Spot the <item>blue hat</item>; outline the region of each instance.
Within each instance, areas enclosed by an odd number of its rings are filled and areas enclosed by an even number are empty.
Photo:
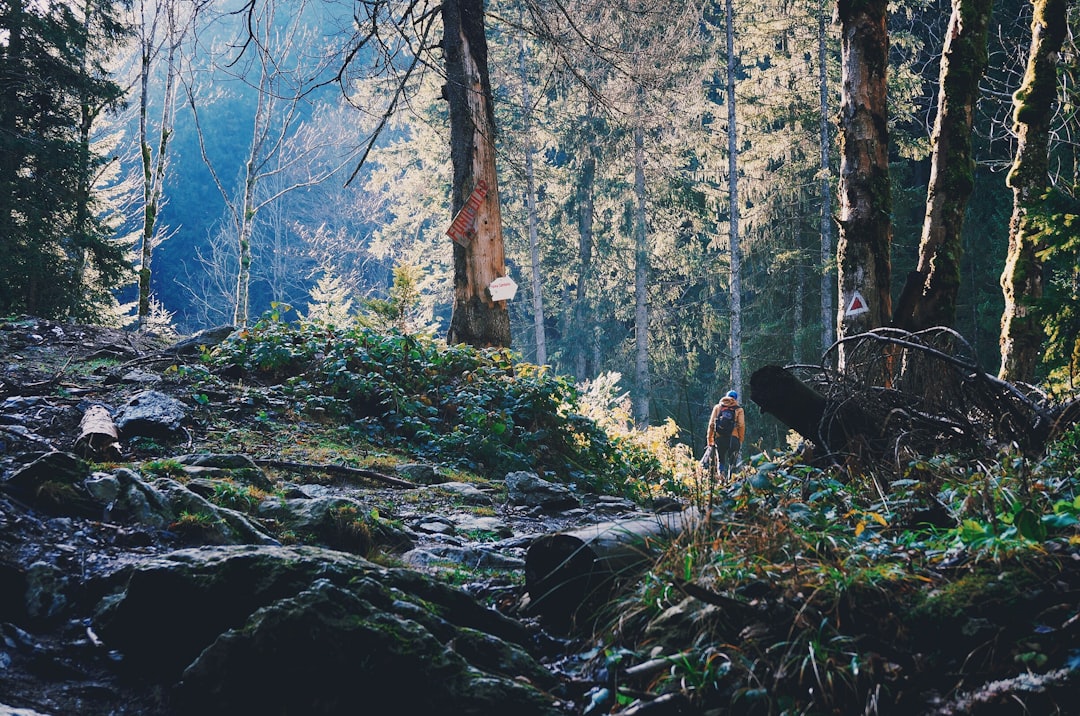
[[[727,393],[726,397],[729,397],[737,400],[738,398],[738,394],[736,391],[732,390]]]

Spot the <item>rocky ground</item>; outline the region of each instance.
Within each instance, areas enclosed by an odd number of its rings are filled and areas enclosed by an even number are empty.
[[[540,535],[600,521],[640,517],[641,509],[621,498],[575,494],[523,472],[488,482],[358,447],[360,454],[344,455],[341,445],[302,444],[305,418],[294,417],[287,429],[274,422],[277,397],[223,376],[211,386],[197,378],[201,345],[221,340],[221,331],[184,343],[104,328],[64,325],[28,318],[0,326],[0,714],[68,714],[343,713],[355,698],[395,706],[398,713],[511,713],[579,713],[586,685],[555,676],[539,662],[564,657],[572,645],[546,633],[528,612],[523,573],[527,547]],[[310,434],[325,434],[324,427],[313,421]]]

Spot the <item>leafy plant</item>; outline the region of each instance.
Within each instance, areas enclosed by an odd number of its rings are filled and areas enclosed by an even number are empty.
[[[578,388],[544,368],[525,363],[509,350],[450,345],[427,336],[378,331],[361,325],[338,327],[320,324],[287,323],[270,313],[247,330],[233,335],[215,351],[212,361],[219,366],[239,366],[251,379],[283,385],[298,414],[318,413],[328,419],[339,420],[367,442],[431,456],[468,470],[496,474],[525,469],[579,482],[602,491],[642,495],[681,490],[684,482],[680,472],[689,461],[684,449],[673,444],[677,430],[672,423],[645,431],[614,427],[618,421],[582,401]]]

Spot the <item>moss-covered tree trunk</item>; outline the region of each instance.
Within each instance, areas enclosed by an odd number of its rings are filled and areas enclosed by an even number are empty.
[[[446,95],[449,105],[451,156],[453,168],[452,212],[456,217],[480,182],[485,182],[488,190],[476,210],[475,221],[464,243],[454,242],[454,300],[448,342],[481,346],[509,346],[511,341],[509,317],[505,301],[493,302],[487,289],[493,280],[506,274],[494,146],[495,123],[487,61],[483,0],[446,0],[443,4],[444,39],[443,44],[447,72]]]
[[[839,298],[837,330],[839,339],[888,324],[891,320],[890,276],[891,272],[891,209],[886,102],[886,80],[888,45],[886,25],[887,0],[839,0],[837,7],[841,28],[842,91],[839,124],[840,152],[838,267]]]
[[[962,230],[966,208],[974,185],[974,162],[972,158],[972,129],[975,106],[979,96],[979,84],[987,64],[987,31],[993,0],[954,0],[941,61],[938,109],[931,140],[933,149],[930,178],[917,269],[909,275],[894,318],[898,326],[914,331],[934,326],[953,326],[956,316],[956,302],[959,289],[962,248]]]
[[[1044,336],[1042,325],[1033,311],[1033,305],[1043,294],[1043,282],[1038,231],[1029,215],[1030,208],[1040,200],[1048,185],[1048,138],[1057,86],[1057,59],[1066,33],[1066,0],[1033,0],[1032,38],[1027,68],[1021,86],[1014,95],[1014,115],[1017,149],[1007,183],[1013,189],[1014,205],[1010,223],[1008,255],[1001,281],[1005,300],[1000,341],[1001,355],[1000,378],[1013,382],[1032,382],[1034,378]]]

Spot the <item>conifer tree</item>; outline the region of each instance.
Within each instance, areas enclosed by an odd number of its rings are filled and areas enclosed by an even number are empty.
[[[121,105],[121,89],[107,74],[102,63],[124,33],[109,0],[86,0],[75,5],[30,3],[19,0],[0,1],[0,165],[0,311],[95,320],[109,297],[106,289],[117,284],[127,266],[123,247],[112,240],[112,231],[101,215],[94,186],[106,159],[96,152],[92,134],[98,117]]]

